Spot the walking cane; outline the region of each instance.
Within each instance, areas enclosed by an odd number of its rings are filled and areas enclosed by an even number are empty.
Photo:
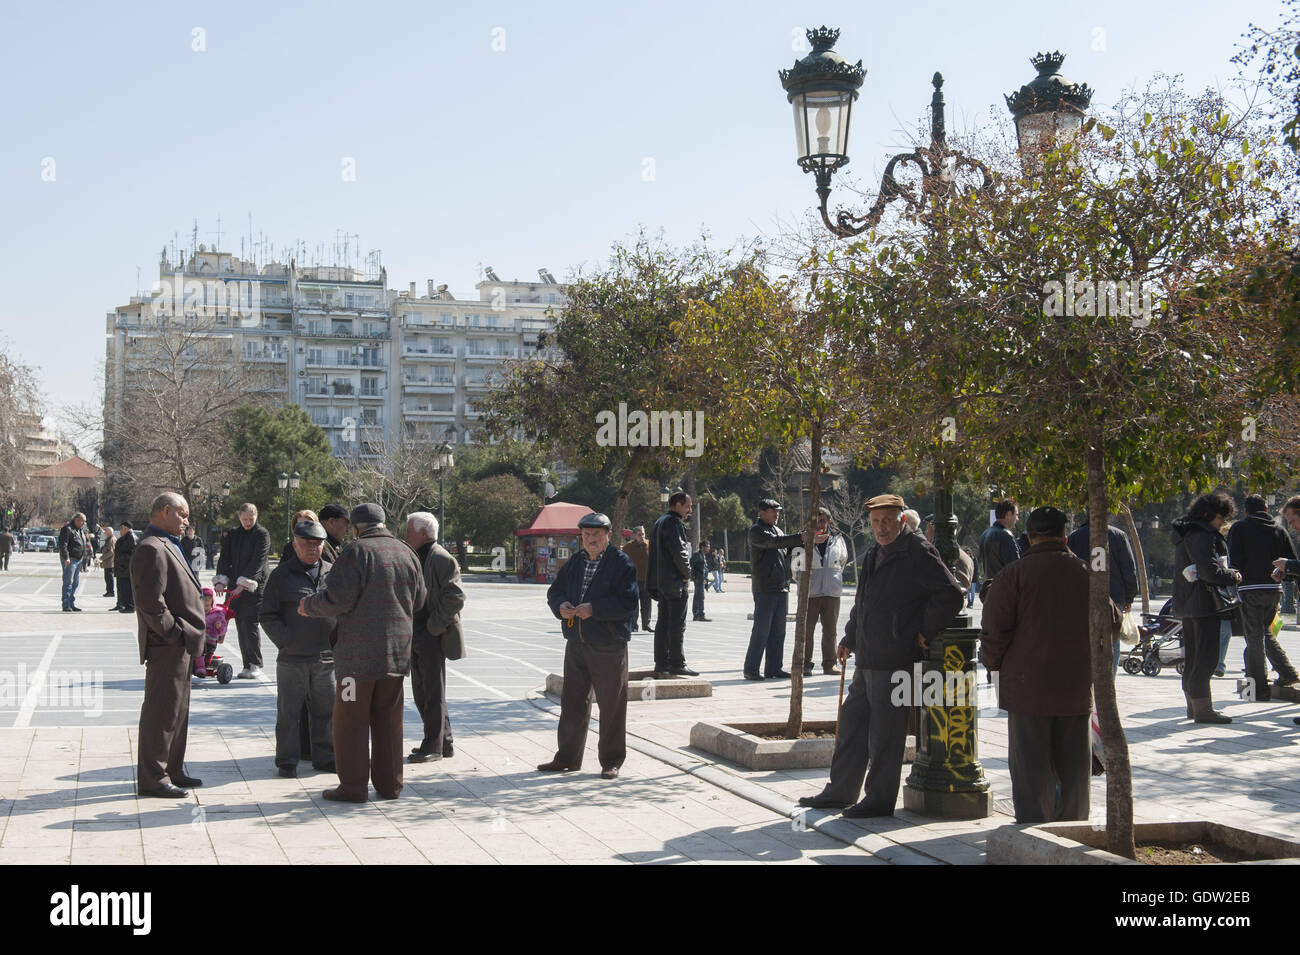
[[[837,712],[835,732],[835,742],[834,744],[837,748],[838,740],[838,733],[840,722],[840,715],[842,708],[844,692],[845,679],[847,668],[847,662],[841,664],[841,677],[837,707]]]

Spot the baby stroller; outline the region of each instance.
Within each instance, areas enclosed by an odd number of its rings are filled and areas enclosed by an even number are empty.
[[[1182,633],[1183,623],[1172,615],[1172,598],[1162,606],[1158,614],[1143,613],[1139,627],[1140,641],[1128,651],[1122,662],[1125,672],[1134,675],[1141,673],[1148,676],[1157,676],[1164,666],[1174,666],[1180,675],[1184,672],[1184,653]]]
[[[192,677],[196,679],[215,676],[220,684],[229,684],[233,678],[234,674],[232,665],[223,661],[222,657],[215,652],[216,648],[224,639],[227,622],[234,613],[228,602],[226,605],[215,605],[209,613],[208,626],[205,633],[204,653],[195,661]],[[204,591],[205,597],[212,594],[206,587]]]

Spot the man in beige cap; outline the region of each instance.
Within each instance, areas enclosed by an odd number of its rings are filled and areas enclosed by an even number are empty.
[[[867,501],[871,527],[876,543],[865,553],[859,573],[855,601],[837,657],[843,666],[851,653],[856,656],[855,675],[841,711],[839,734],[827,785],[818,796],[800,798],[801,806],[843,809],[845,817],[858,818],[893,815],[900,785],[910,700],[896,706],[892,700],[895,672],[909,673],[930,641],[952,622],[963,602],[962,590],[933,545],[911,530],[902,517],[904,502],[898,495],[884,494]],[[862,801],[853,804],[862,790],[865,776],[866,792]]]

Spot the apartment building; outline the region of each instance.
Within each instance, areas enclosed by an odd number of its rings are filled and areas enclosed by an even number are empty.
[[[267,371],[267,390],[280,401],[297,403],[326,431],[336,457],[358,460],[378,457],[381,443],[403,441],[469,443],[478,437],[474,399],[485,394],[504,361],[537,351],[539,333],[550,329],[564,303],[563,288],[543,269],[537,282],[500,281],[492,270],[476,285],[477,299],[458,300],[443,286],[428,280],[425,295],[417,295],[415,282],[401,293],[387,289],[386,270],[371,274],[349,267],[268,263],[261,266],[203,246],[173,264],[164,250],[159,263],[159,283],[146,295],[136,296],[107,315],[106,413],[118,409],[150,337],[166,324],[177,321],[197,330],[217,355]]]

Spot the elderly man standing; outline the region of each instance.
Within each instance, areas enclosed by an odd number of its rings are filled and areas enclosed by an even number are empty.
[[[422,743],[409,754],[408,762],[417,763],[451,757],[455,754],[446,698],[446,666],[448,642],[456,647],[455,656],[459,657],[464,641],[459,615],[465,602],[459,567],[454,557],[438,543],[439,524],[433,513],[420,511],[407,516],[405,543],[414,550],[422,565],[427,597],[415,611],[411,652],[411,673],[412,693],[424,726]]]
[[[603,513],[590,513],[578,520],[584,548],[566,562],[549,588],[546,600],[555,616],[564,621],[562,629],[566,642],[557,753],[552,761],[537,766],[541,772],[573,772],[582,766],[593,692],[600,710],[598,754],[602,778],[615,779],[625,758],[629,628],[637,607],[638,592],[635,567],[625,553],[610,544],[611,522]]]
[[[254,679],[261,671],[262,660],[259,623],[262,596],[260,590],[267,578],[271,542],[269,531],[257,521],[259,511],[253,503],[244,503],[238,511],[240,526],[230,528],[223,534],[214,588],[219,595],[229,588],[228,605],[233,606],[243,666],[236,678]]]
[[[322,591],[302,599],[298,612],[307,617],[336,617],[335,667],[337,683],[333,714],[335,758],[340,785],[323,793],[327,800],[357,802],[367,801],[367,771],[380,798],[397,799],[403,786],[402,739],[403,683],[409,670],[414,611],[428,597],[422,569],[414,552],[384,527],[385,514],[379,504],[369,503],[355,507],[349,517],[357,536],[341,553]]]
[[[130,562],[131,587],[137,619],[140,659],[147,669],[138,732],[137,792],[141,796],[168,798],[188,797],[187,787],[201,786],[201,780],[184,775],[183,768],[187,739],[192,660],[203,649],[205,619],[200,582],[184,558],[179,538],[188,524],[189,508],[184,496],[168,492],[160,495],[152,502],[150,524],[132,554]]]
[[[838,675],[839,671],[836,667],[837,625],[843,586],[843,569],[848,559],[848,550],[843,538],[833,527],[829,509],[819,506],[816,536],[807,564],[810,572],[807,612],[805,618],[805,637],[804,676],[811,676],[814,671],[814,634],[818,621],[822,627],[821,650],[823,674]]]
[[[641,629],[650,632],[650,619],[651,597],[646,585],[649,548],[646,539],[645,529],[643,525],[638,525],[632,529],[632,539],[623,546],[623,551],[632,561],[637,571],[637,580],[639,591],[639,600]]]
[[[981,642],[985,667],[998,673],[999,706],[1008,712],[1009,762],[1017,824],[1088,819],[1091,764],[1089,725],[1092,684],[1090,658],[1087,567],[1070,549],[1065,531],[1067,515],[1055,507],[1038,507],[1029,514],[1026,524],[1030,547],[1025,555],[1004,569],[984,594]],[[1118,629],[1120,614],[1112,602],[1113,625]]]
[[[10,532],[8,528],[0,528],[0,569],[8,572],[10,556],[15,543],[14,535]]]
[[[647,587],[658,605],[654,637],[654,673],[658,680],[671,675],[698,676],[697,672],[686,667],[684,655],[684,634],[690,576],[690,549],[684,522],[692,513],[692,500],[689,494],[679,491],[669,497],[667,512],[654,523],[650,536],[647,569]]]
[[[339,505],[331,503],[326,505],[320,510],[319,521],[325,529],[327,536],[322,556],[327,562],[334,563],[342,549],[349,530],[349,523],[347,512]]]
[[[863,557],[854,604],[837,657],[843,666],[851,653],[857,658],[854,677],[841,711],[839,737],[826,787],[818,796],[800,798],[800,805],[816,808],[844,808],[845,817],[862,818],[892,815],[898,797],[910,705],[895,705],[891,697],[896,685],[891,676],[900,670],[909,674],[930,641],[952,622],[963,602],[962,590],[933,545],[911,531],[902,517],[904,502],[898,495],[884,494],[867,501],[872,532],[876,542]],[[865,779],[865,797],[854,805]]]
[[[303,617],[296,612],[301,599],[319,592],[333,566],[322,558],[327,533],[317,521],[305,520],[294,526],[290,552],[284,555],[267,579],[261,605],[260,622],[277,651],[277,709],[275,762],[281,777],[294,778],[304,749],[301,736],[305,709],[310,729],[310,746],[307,752],[317,771],[334,772],[332,712],[335,689],[331,639],[336,628],[332,619]]]
[[[81,608],[75,606],[75,599],[83,564],[89,551],[89,539],[84,527],[86,520],[86,515],[78,511],[70,521],[61,528],[58,540],[58,549],[63,568],[62,607],[63,612],[80,612]]]
[[[776,525],[782,507],[778,501],[769,498],[760,500],[757,519],[748,531],[748,542],[752,559],[751,585],[754,601],[754,621],[743,667],[743,677],[748,680],[790,678],[790,673],[781,668],[786,628],[789,583],[791,579],[789,549],[802,544],[804,538],[799,534],[784,535]],[[759,674],[759,667],[765,660],[764,672]]]

